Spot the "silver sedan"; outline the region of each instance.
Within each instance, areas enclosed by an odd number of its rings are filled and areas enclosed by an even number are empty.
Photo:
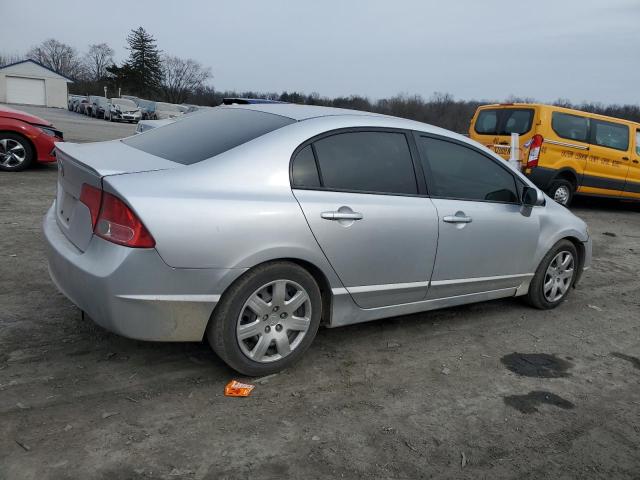
[[[95,322],[110,330],[130,338],[159,341],[199,341],[206,337],[217,354],[234,369],[246,375],[263,375],[280,370],[298,360],[312,343],[320,324],[332,327],[504,297],[523,296],[534,308],[551,309],[562,303],[591,261],[591,243],[585,223],[549,198],[492,152],[462,136],[418,122],[363,112],[287,104],[223,106],[123,140],[90,144],[58,143],[58,196],[43,221],[51,277],[60,290]]]

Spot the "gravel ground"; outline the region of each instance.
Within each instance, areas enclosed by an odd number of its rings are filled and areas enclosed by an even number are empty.
[[[302,362],[287,371],[259,382],[249,399],[223,397],[223,386],[232,378],[240,379],[203,344],[146,343],[121,338],[81,319],[79,311],[53,287],[47,272],[40,222],[55,193],[56,166],[47,166],[16,174],[0,174],[0,479],[265,478],[363,478],[372,479],[457,478],[603,478],[639,478],[640,474],[640,277],[640,207],[633,204],[591,199],[578,201],[572,210],[588,222],[594,239],[594,265],[564,305],[553,311],[536,311],[514,298],[385,320],[338,329],[323,329]],[[31,108],[27,109],[55,121],[69,140],[109,139],[131,133],[131,125],[115,125],[59,110]]]

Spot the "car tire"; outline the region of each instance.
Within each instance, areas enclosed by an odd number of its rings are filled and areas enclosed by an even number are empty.
[[[33,147],[29,141],[21,135],[9,132],[2,132],[0,135],[0,171],[4,171],[15,172],[24,170],[30,167],[35,158],[35,152]]]
[[[544,310],[556,308],[566,299],[577,278],[579,262],[577,250],[574,244],[568,240],[560,240],[549,250],[540,263],[530,284],[526,300],[533,307]]]
[[[548,190],[548,194],[553,200],[562,205],[566,207],[570,205],[574,195],[574,187],[569,181],[560,179],[552,182]]]
[[[316,335],[322,315],[322,301],[319,286],[308,271],[294,263],[278,261],[265,264],[252,269],[237,280],[224,294],[215,309],[207,329],[207,338],[212,348],[222,360],[239,373],[249,376],[262,376],[278,372],[296,363],[309,347]],[[301,292],[300,299],[305,299],[303,304],[293,311],[294,305],[286,306],[288,302]],[[246,337],[242,339],[240,331],[244,326]],[[258,307],[250,307],[249,302]],[[279,296],[277,291],[285,292]]]

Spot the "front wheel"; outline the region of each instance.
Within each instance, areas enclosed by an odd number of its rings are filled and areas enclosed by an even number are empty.
[[[560,204],[567,207],[569,206],[572,200],[574,193],[574,187],[569,181],[565,180],[555,180],[551,185],[548,191],[549,196],[555,201]]]
[[[20,171],[24,170],[30,166],[34,160],[35,154],[33,147],[25,138],[20,135],[8,132],[0,132],[0,170],[5,171]]]
[[[214,351],[231,367],[242,374],[249,376],[258,376],[272,374],[292,365],[305,353],[316,335],[322,314],[322,304],[320,290],[314,278],[302,267],[290,262],[273,262],[255,268],[236,281],[223,296],[215,310],[207,330],[207,338]]]
[[[538,267],[530,285],[527,300],[529,304],[539,309],[552,309],[556,307],[566,299],[575,281],[578,267],[578,257],[576,248],[573,243],[567,240],[561,240],[546,254]]]

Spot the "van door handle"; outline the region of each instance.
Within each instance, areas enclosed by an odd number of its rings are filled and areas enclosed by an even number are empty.
[[[632,162],[638,164],[639,162],[639,161],[634,159]]]
[[[358,212],[351,212],[331,211],[321,212],[321,218],[328,220],[359,220],[363,219],[363,214]]]
[[[470,223],[472,222],[472,218],[463,214],[459,215],[460,211],[456,215],[452,215],[446,216],[443,217],[443,221],[447,223]]]
[[[625,156],[621,158],[623,159],[621,160],[628,161],[629,159],[629,157]]]

